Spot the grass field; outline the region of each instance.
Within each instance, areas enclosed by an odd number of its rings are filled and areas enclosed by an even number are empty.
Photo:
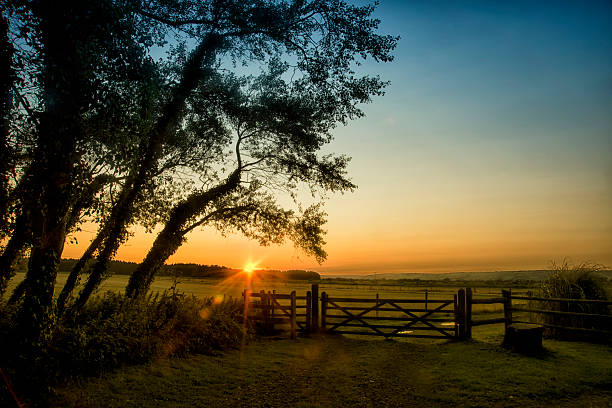
[[[536,357],[523,356],[502,348],[503,324],[473,328],[474,341],[458,342],[442,340],[407,339],[390,341],[352,336],[315,336],[292,341],[285,338],[260,340],[245,344],[239,349],[215,356],[195,356],[187,359],[159,360],[146,366],[126,367],[98,378],[70,383],[60,386],[51,402],[51,407],[185,407],[200,406],[223,407],[357,407],[445,406],[517,407],[556,406],[567,407],[612,407],[612,346],[544,340],[546,352]],[[420,287],[363,284],[333,283],[322,281],[319,289],[335,297],[381,298],[422,299],[427,288],[429,299],[451,299],[459,287]],[[177,289],[198,296],[240,296],[246,282],[184,278],[180,280]],[[311,288],[308,282],[270,281],[253,283],[253,292],[262,289],[286,293],[295,290],[301,295]],[[120,291],[126,286],[127,276],[114,276],[105,281],[101,290]],[[482,314],[489,318],[502,312],[502,305],[475,305],[474,315]],[[478,287],[474,297],[499,297],[501,288]],[[154,282],[153,291],[167,290],[173,283],[173,278],[161,277]],[[61,273],[57,281],[60,289],[66,276]]]
[[[483,329],[476,332],[476,341],[456,342],[420,340],[401,341],[363,340],[337,336],[257,341],[237,350],[218,356],[198,356],[183,360],[162,360],[145,367],[127,368],[98,379],[69,384],[59,390],[52,403],[53,407],[189,407],[195,406],[228,407],[389,407],[416,406],[431,407],[476,406],[532,407],[547,406],[572,407],[606,407],[612,404],[612,347],[574,342],[545,341],[546,353],[538,357],[529,357],[510,352],[500,347],[501,337],[497,332]]]
[[[348,297],[374,299],[377,293],[383,298],[416,299],[423,299],[427,289],[429,299],[452,299],[460,286],[433,286],[376,285],[364,280],[358,284],[329,282],[323,279],[319,285],[319,292],[326,292],[333,297]],[[230,279],[226,280],[189,278],[178,278],[177,290],[200,297],[225,296],[240,297],[246,286],[246,281],[242,279]],[[293,289],[300,295],[304,295],[311,287],[311,283],[303,281],[283,281],[275,280],[265,281],[253,280],[251,289],[255,292],[262,290],[275,290],[280,293],[290,293]],[[102,283],[99,291],[123,291],[128,279],[127,275],[113,275]],[[474,289],[474,298],[499,297],[502,289],[498,287],[479,287]],[[155,278],[150,290],[159,292],[169,289],[173,284],[173,278],[164,276]],[[489,312],[502,312],[502,305],[475,305],[474,313]],[[9,283],[8,294],[24,277],[24,273],[19,273]],[[66,273],[59,273],[57,279],[56,294],[60,291],[67,277]],[[526,292],[528,288],[512,289],[516,293]]]

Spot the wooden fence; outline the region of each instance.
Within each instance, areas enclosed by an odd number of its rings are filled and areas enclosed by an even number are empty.
[[[271,332],[276,325],[289,325],[290,329],[291,338],[296,338],[296,331],[310,332],[311,328],[311,307],[312,303],[311,292],[307,292],[306,296],[298,296],[294,290],[289,294],[281,294],[274,292],[268,292],[262,291],[255,293],[245,290],[243,294],[245,308],[244,313],[244,317],[258,324],[267,332]]]
[[[578,306],[591,305],[600,305],[608,308],[612,307],[612,301],[583,299],[551,298],[538,297],[530,294],[524,295],[513,295],[511,290],[502,290],[501,297],[485,299],[473,299],[471,288],[466,288],[466,310],[465,314],[466,324],[466,337],[471,338],[472,327],[484,325],[504,323],[506,332],[509,326],[515,323],[532,324],[555,330],[599,334],[612,336],[612,329],[602,329],[598,327],[612,328],[612,314],[595,313],[587,311],[577,312],[568,310],[570,305]],[[504,316],[499,318],[472,320],[472,304],[497,304],[504,305]],[[542,316],[557,316],[573,318],[573,322],[565,324],[553,324],[546,321]],[[597,327],[577,327],[577,325],[586,322]],[[513,300],[522,301],[514,304]]]
[[[430,299],[426,293],[424,299],[383,299],[377,294],[375,299],[368,299],[329,297],[325,292],[318,296],[318,285],[314,284],[305,296],[297,296],[295,290],[289,294],[262,291],[254,293],[246,290],[243,293],[245,304],[245,317],[271,333],[277,325],[289,325],[291,337],[295,338],[297,331],[305,333],[321,332],[381,336],[386,337],[457,338],[465,335],[464,316],[465,307],[459,307],[457,294],[451,299],[440,300]]]
[[[529,295],[513,295],[510,290],[502,290],[502,296],[484,299],[474,298],[472,288],[460,289],[452,299],[430,299],[425,292],[425,299],[383,299],[377,293],[376,298],[353,298],[333,297],[323,292],[319,300],[318,285],[314,284],[305,296],[298,296],[295,291],[288,294],[262,291],[258,293],[243,292],[245,303],[245,317],[271,332],[278,325],[288,325],[293,339],[298,331],[305,333],[322,332],[358,335],[381,336],[386,338],[401,337],[456,339],[472,338],[472,327],[503,323],[506,330],[514,323],[537,324],[549,329],[596,333],[612,336],[612,315],[604,313],[594,313],[587,311],[570,311],[568,305],[600,305],[608,308],[612,306],[612,301],[543,298]],[[503,304],[503,317],[473,319],[473,305]],[[579,327],[567,324],[555,324],[537,316],[549,315],[585,319],[590,325]],[[598,325],[592,322],[605,322]],[[557,309],[552,304],[560,305]],[[530,314],[525,318],[524,313]]]
[[[506,328],[514,323],[536,324],[545,328],[566,332],[576,332],[612,336],[612,314],[609,313],[609,309],[612,305],[612,301],[603,300],[556,298],[539,297],[530,295],[524,296],[513,295],[510,290],[503,291]],[[512,300],[521,300],[527,303],[516,305]],[[599,306],[600,311],[592,310],[592,306]],[[581,309],[584,311],[571,311],[571,309]],[[517,312],[523,315],[519,317],[515,316]],[[556,319],[548,319],[547,316],[552,316]],[[524,313],[529,313],[526,320]]]

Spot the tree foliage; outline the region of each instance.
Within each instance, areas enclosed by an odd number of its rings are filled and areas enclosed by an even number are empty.
[[[390,62],[397,38],[376,33],[379,21],[372,17],[375,5],[355,6],[339,0],[267,0],[183,1],[98,0],[91,2],[28,0],[3,0],[1,62],[8,73],[0,84],[3,164],[0,185],[0,233],[5,233],[0,264],[0,292],[6,285],[18,257],[29,251],[28,271],[21,292],[20,329],[29,343],[41,345],[51,321],[56,272],[66,238],[85,221],[98,223],[98,233],[74,268],[57,302],[61,312],[68,303],[80,309],[108,273],[109,263],[135,224],[161,229],[151,249],[132,275],[126,291],[134,298],[145,294],[155,274],[195,228],[212,227],[224,233],[238,232],[265,245],[289,240],[319,261],[325,260],[323,202],[330,192],[345,192],[356,188],[347,175],[348,156],[321,153],[332,138],[333,127],[364,115],[359,105],[382,93],[386,83],[377,77],[358,74],[362,61]],[[89,276],[78,295],[79,281],[84,271]]]

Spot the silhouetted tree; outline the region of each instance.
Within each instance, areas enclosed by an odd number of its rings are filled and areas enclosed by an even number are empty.
[[[111,105],[126,98],[127,82],[138,78],[145,57],[140,42],[138,28],[114,1],[101,1],[93,3],[32,1],[28,2],[6,1],[2,10],[10,15],[13,43],[21,47],[13,61],[21,81],[18,96],[21,100],[15,120],[29,126],[21,129],[12,127],[11,141],[25,153],[18,178],[11,192],[15,197],[13,232],[3,254],[3,274],[10,269],[15,254],[30,245],[29,265],[24,285],[24,300],[19,313],[18,325],[24,346],[32,350],[44,344],[44,334],[48,327],[57,267],[67,234],[77,225],[83,211],[92,206],[92,197],[105,181],[94,177],[100,167],[111,164],[116,151],[112,140],[119,131],[128,140],[127,128],[114,129],[104,117]],[[129,104],[121,103],[122,117],[129,118]]]
[[[10,277],[14,261],[29,248],[30,254],[18,324],[26,347],[41,347],[51,323],[54,284],[65,239],[86,218],[100,223],[97,235],[73,269],[57,303],[61,309],[71,297],[86,266],[90,276],[75,303],[81,307],[107,274],[109,263],[135,223],[164,226],[144,261],[135,270],[126,289],[132,297],[145,293],[155,273],[195,228],[211,225],[223,232],[237,231],[264,244],[290,240],[320,261],[325,258],[322,226],[326,218],[320,206],[327,192],[351,190],[354,186],[346,176],[347,157],[321,154],[321,149],[331,141],[331,128],[363,114],[357,105],[381,93],[385,84],[376,77],[358,76],[355,68],[361,58],[389,62],[396,38],[375,34],[379,22],[371,17],[374,6],[351,6],[342,1],[304,0],[149,1],[129,0],[98,0],[93,2],[4,0],[2,18],[8,26],[5,45],[14,45],[0,56],[17,77],[1,90],[3,97],[11,93],[13,105],[2,105],[2,118],[10,118],[3,142],[14,159],[2,172],[2,224],[10,234],[0,258],[0,290]],[[153,60],[150,48],[163,45],[170,40],[171,51],[165,60]],[[302,209],[300,194],[305,190],[313,194],[314,203]],[[288,208],[278,196],[286,193],[294,202]],[[253,71],[260,75],[244,76]]]
[[[176,16],[173,9],[141,10],[142,14],[171,26],[180,27],[191,35],[206,34],[182,67],[182,76],[176,88],[189,87],[193,95],[180,94],[182,98],[172,98],[167,106],[174,115],[185,118],[184,128],[202,129],[202,106],[209,107],[212,100],[223,108],[221,114],[226,128],[232,124],[261,136],[249,140],[253,162],[240,163],[240,145],[244,134],[234,140],[237,166],[233,172],[224,174],[205,168],[204,185],[171,209],[166,223],[147,256],[130,281],[126,291],[131,295],[141,294],[148,286],[155,272],[183,242],[185,234],[197,225],[213,222],[218,226],[240,229],[263,244],[291,238],[304,249],[323,259],[321,228],[314,228],[315,222],[325,222],[322,214],[311,209],[300,219],[293,213],[272,205],[270,198],[211,210],[213,203],[231,196],[245,180],[240,179],[248,167],[251,175],[257,172],[283,174],[288,185],[282,187],[278,182],[281,177],[254,188],[262,179],[247,181],[252,187],[241,192],[252,197],[273,186],[285,189],[299,181],[312,182],[310,186],[342,191],[353,186],[344,178],[345,158],[317,158],[316,153],[330,138],[328,131],[334,124],[361,115],[356,103],[368,101],[371,95],[381,93],[383,83],[376,78],[355,77],[352,65],[356,56],[370,55],[377,60],[388,61],[395,39],[374,34],[377,22],[369,18],[373,7],[355,8],[342,3],[312,2],[295,2],[290,5],[278,2],[227,2],[198,10],[189,9],[190,17]],[[89,279],[76,303],[82,306],[101,281],[109,261],[118,248],[132,217],[120,208],[132,209],[141,182],[156,164],[156,157],[148,155],[142,163],[135,184],[127,189],[125,199],[118,200],[117,215],[108,219],[114,226],[103,242]],[[264,94],[250,97],[259,107],[244,105],[250,98],[245,94],[235,96],[240,91],[239,80],[221,80],[222,89],[217,89],[220,60],[206,61],[207,52],[221,57],[263,62],[272,68],[250,91],[264,88],[263,83],[269,81]],[[181,129],[167,127],[149,139],[153,147]],[[214,140],[224,146],[229,146],[228,129],[216,129]],[[224,168],[231,164],[225,154],[208,157],[209,162]],[[257,157],[257,150],[282,149],[278,154]],[[199,64],[198,78],[190,74],[191,64]],[[295,65],[279,62],[284,58],[295,58]],[[270,135],[279,139],[274,143],[262,143]],[[280,76],[290,76],[289,69],[296,78],[286,81]],[[245,227],[237,227],[237,220],[244,222]],[[222,223],[223,219],[232,220],[232,224]],[[202,172],[201,166],[194,171]]]

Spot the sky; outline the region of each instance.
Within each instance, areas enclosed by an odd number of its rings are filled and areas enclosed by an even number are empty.
[[[382,1],[375,15],[381,20],[380,33],[401,36],[391,64],[365,63],[363,71],[391,81],[385,96],[376,98],[363,108],[366,116],[334,131],[335,139],[328,150],[353,156],[348,172],[359,187],[354,193],[331,196],[327,203],[327,261],[320,265],[290,245],[263,247],[238,236],[222,236],[212,230],[195,231],[168,263],[189,262],[239,267],[250,261],[271,269],[310,269],[326,274],[361,274],[403,272],[487,271],[548,268],[551,261],[596,262],[612,268],[612,2],[559,2]],[[132,238],[118,251],[117,259],[139,262],[144,256],[155,236],[136,229]],[[67,243],[63,257],[78,257],[95,231],[87,227],[77,236],[79,245]]]

